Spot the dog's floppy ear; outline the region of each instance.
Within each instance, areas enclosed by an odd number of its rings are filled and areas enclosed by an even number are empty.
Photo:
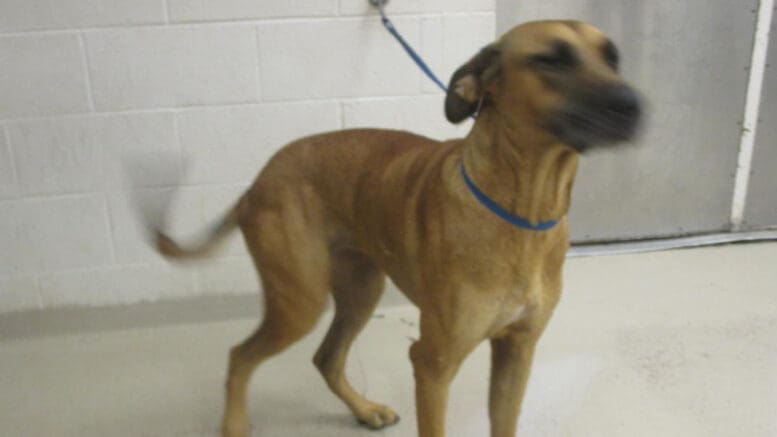
[[[453,123],[459,123],[475,112],[485,89],[485,84],[496,77],[499,71],[499,57],[500,51],[495,43],[485,47],[475,56],[455,71],[450,81],[445,102],[445,113],[448,120]]]

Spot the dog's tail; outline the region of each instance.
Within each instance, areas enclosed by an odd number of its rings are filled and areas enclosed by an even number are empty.
[[[238,213],[240,202],[228,211],[225,216],[208,231],[202,240],[190,246],[184,247],[180,245],[160,230],[155,228],[151,229],[153,242],[159,253],[169,259],[182,260],[201,258],[206,256],[219,248],[220,244],[229,233],[234,230],[238,223]]]

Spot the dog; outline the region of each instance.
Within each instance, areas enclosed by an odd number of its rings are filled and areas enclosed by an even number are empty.
[[[247,436],[251,432],[246,410],[247,384],[257,365],[299,340],[315,327],[332,293],[335,304],[335,318],[313,360],[329,387],[364,425],[375,430],[396,423],[400,417],[391,408],[363,397],[351,387],[343,371],[349,348],[376,308],[387,275],[420,310],[420,338],[409,348],[416,384],[416,409],[419,437],[444,437],[449,385],[466,356],[484,339],[492,343],[489,407],[491,437],[514,437],[536,345],[561,295],[562,269],[569,243],[567,212],[580,155],[593,146],[616,146],[634,137],[640,121],[641,98],[618,74],[618,50],[602,31],[589,24],[576,21],[539,21],[519,25],[479,52],[453,74],[445,100],[446,119],[456,124],[477,113],[476,121],[466,138],[440,142],[402,131],[362,129],[325,133],[294,141],[279,151],[203,243],[183,248],[161,232],[155,231],[157,249],[172,260],[201,257],[216,249],[221,238],[238,226],[262,280],[266,313],[257,331],[230,351],[222,432],[225,437]]]

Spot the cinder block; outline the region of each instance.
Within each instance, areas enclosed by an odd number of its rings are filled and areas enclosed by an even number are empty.
[[[249,256],[244,257],[214,260],[197,265],[195,271],[195,290],[198,295],[237,295],[256,294],[260,288],[259,278]]]
[[[169,0],[170,20],[179,22],[194,21],[226,20],[255,19],[281,17],[299,17],[312,16],[335,15],[337,11],[337,0],[287,0],[283,1],[239,0]]]
[[[12,124],[8,128],[21,191],[25,194],[43,194],[98,191],[137,186],[157,186],[176,183],[180,178],[180,168],[160,169],[161,157],[172,155],[179,160],[179,151],[175,133],[172,113],[154,113],[152,114],[106,115],[51,119]]]
[[[452,73],[443,68],[444,63],[443,28],[443,18],[440,14],[435,16],[425,17],[421,19],[421,44],[416,49],[430,68],[434,72],[444,85],[448,85]],[[443,91],[431,80],[427,76],[422,76],[422,90],[426,93],[443,95]]]
[[[0,277],[0,314],[9,312],[39,309],[40,308],[38,283],[36,277],[29,275],[21,276]]]
[[[496,40],[495,19],[493,13],[480,13],[476,14],[460,14],[422,18],[422,42],[421,53],[427,63],[438,76],[444,84],[448,84],[454,72],[482,48]],[[424,78],[422,87],[425,93],[440,93],[439,89],[429,78]]]
[[[484,47],[496,40],[496,30],[495,17],[493,13],[453,15],[443,17],[443,31],[442,44],[443,62],[441,70],[447,79],[451,77],[455,70],[476,54]]]
[[[386,11],[388,15],[399,13],[440,13],[463,12],[486,11],[495,11],[495,0],[390,0],[386,6]],[[339,0],[340,13],[344,15],[355,15],[376,14],[376,9],[369,4],[367,0]]]
[[[352,101],[343,102],[345,124],[346,128],[361,127],[377,127],[406,130],[436,139],[460,138],[466,135],[471,126],[472,121],[468,120],[458,125],[450,124],[444,117],[444,95],[436,96],[435,95],[400,98],[388,98]]]
[[[82,54],[77,36],[73,34],[46,34],[42,35],[0,36],[0,65],[3,69],[0,78],[0,119],[4,118],[87,112],[89,108]]]
[[[181,266],[163,265],[133,265],[131,266],[116,266],[45,274],[40,277],[40,294],[43,307],[74,306],[99,306],[125,304],[185,297],[193,295],[192,277],[191,272]]]
[[[0,216],[0,261],[0,275],[14,275],[91,266],[102,266],[112,262],[111,242],[105,204],[102,196],[90,195],[88,196],[70,196],[58,198],[11,201],[3,202],[0,208],[3,212]]]
[[[162,228],[170,235],[182,244],[195,242],[232,207],[244,190],[245,186],[183,186],[179,189],[162,189],[140,190],[108,194],[116,257],[119,263],[156,263],[165,262],[150,245],[145,220],[150,219],[153,226]],[[240,233],[236,231],[226,239],[224,246],[213,255],[215,257],[247,254]],[[167,217],[161,215],[166,211]]]
[[[428,17],[422,18],[422,45],[421,52],[427,63],[438,76],[444,84],[448,85],[453,73],[483,47],[491,43],[496,39],[495,30],[495,19],[493,13],[478,13],[476,14],[462,14]],[[430,80],[424,77],[423,90],[429,93],[440,93],[439,88]]]
[[[53,29],[115,25],[124,25],[146,23],[160,23],[164,21],[164,0],[66,0],[3,0],[0,4],[0,31],[6,31],[36,29]]]
[[[247,102],[257,101],[258,96],[256,42],[253,27],[241,25],[211,25],[213,26],[147,27],[86,32],[86,40],[95,105],[98,110],[116,110],[134,108],[173,107],[190,105]]]
[[[340,125],[339,106],[333,102],[291,103],[255,105],[249,106],[193,109],[181,112],[177,115],[182,154],[187,165],[185,180],[189,183],[250,183],[271,156],[286,143],[303,136],[320,132],[338,129]]]
[[[10,147],[7,143],[5,133],[1,127],[0,129],[0,200],[5,199],[13,198],[17,197],[19,192],[16,174],[12,160]]]
[[[107,196],[116,261],[121,264],[134,263],[163,262],[163,258],[153,249],[150,232],[152,227],[163,227],[165,219],[164,215],[172,203],[175,188],[166,188],[162,189],[148,189],[127,191],[107,194]]]
[[[246,188],[246,185],[211,185],[207,186],[200,186],[184,187],[175,194],[170,210],[169,230],[172,235],[182,242],[192,241],[192,237],[196,237],[209,230],[211,225],[219,221],[229,209],[233,207]],[[236,231],[227,238],[223,247],[213,256],[243,255],[247,253],[240,231]]]
[[[283,100],[317,98],[400,95],[413,95],[420,91],[420,73],[401,47],[387,34],[378,20],[369,17],[319,21],[263,23],[258,26],[261,73],[263,98],[267,100]],[[420,41],[420,21],[416,18],[398,18],[395,23],[402,28],[405,38],[416,47]]]

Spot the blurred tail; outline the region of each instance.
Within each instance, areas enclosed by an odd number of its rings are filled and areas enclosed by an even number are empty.
[[[201,241],[188,247],[183,247],[177,243],[158,229],[153,229],[153,237],[155,246],[159,253],[167,258],[179,260],[194,259],[204,257],[216,250],[225,237],[238,225],[238,204],[227,212],[226,216],[211,229]]]

